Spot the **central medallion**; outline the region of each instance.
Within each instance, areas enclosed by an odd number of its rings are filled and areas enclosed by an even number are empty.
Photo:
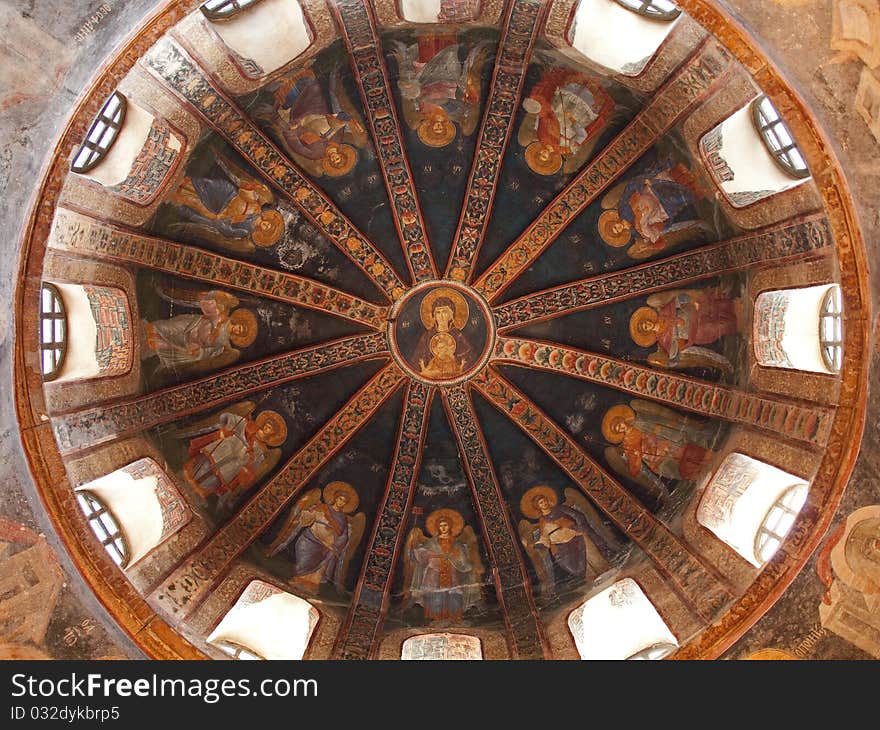
[[[494,341],[494,326],[489,308],[485,300],[470,288],[456,282],[446,281],[429,281],[416,286],[399,299],[392,308],[388,331],[391,352],[400,366],[415,379],[434,385],[451,385],[470,378],[488,361]]]

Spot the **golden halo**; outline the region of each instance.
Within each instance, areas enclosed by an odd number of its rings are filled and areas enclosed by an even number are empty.
[[[347,144],[329,144],[325,149],[324,156],[321,163],[323,172],[329,176],[336,177],[347,174],[355,165],[357,158],[357,154],[354,148]],[[329,159],[329,153],[336,150],[342,158],[341,164],[333,165]]]
[[[229,318],[230,324],[230,341],[237,347],[246,347],[250,345],[255,341],[258,330],[258,325],[256,317],[254,313],[247,309],[240,308],[232,312]],[[232,332],[231,325],[240,325],[244,327],[244,334],[236,334]]]
[[[331,504],[336,495],[340,492],[346,495],[348,499],[342,510],[344,513],[349,514],[353,512],[357,509],[359,502],[359,497],[357,493],[351,485],[342,481],[334,481],[327,484],[324,488],[322,494],[323,501],[327,504]]]
[[[746,660],[768,660],[772,661],[787,660],[797,660],[796,656],[782,650],[771,648],[765,648],[752,653],[744,658]]]
[[[623,404],[610,407],[603,418],[601,426],[602,433],[606,440],[613,444],[621,443],[625,435],[617,433],[612,430],[615,425],[622,421],[629,422],[635,418],[635,412],[630,406]]]
[[[601,214],[598,220],[598,227],[599,235],[605,243],[613,247],[618,248],[627,245],[631,239],[631,224],[622,218],[617,210],[611,209]],[[614,232],[613,227],[619,223],[625,224],[625,229],[620,232]]]
[[[534,172],[541,175],[548,176],[556,174],[561,169],[563,162],[562,156],[559,152],[548,145],[546,145],[539,141],[533,141],[527,147],[525,153],[525,159],[529,168]],[[546,160],[542,160],[540,156],[541,152],[546,148],[550,148],[550,155]]]
[[[262,212],[257,218],[251,238],[254,244],[259,247],[269,247],[275,245],[279,240],[284,229],[284,220],[281,214],[276,210],[269,209]],[[269,229],[264,229],[259,226],[260,221],[268,222],[270,225]]]
[[[459,330],[463,329],[468,320],[469,314],[469,306],[467,300],[456,290],[446,287],[440,287],[429,292],[422,301],[420,309],[421,321],[426,329],[431,330],[435,324],[433,313],[433,305],[436,299],[443,297],[450,299],[454,306],[453,323]]]
[[[527,490],[520,499],[520,509],[523,515],[530,519],[538,519],[542,516],[535,504],[536,500],[540,497],[545,497],[552,507],[558,505],[558,496],[555,490],[548,486],[544,485],[537,485]]]
[[[452,537],[456,537],[460,534],[464,527],[464,520],[460,513],[454,509],[442,508],[430,513],[426,519],[426,525],[428,532],[433,538],[439,534],[438,523],[443,519],[449,522]]]
[[[268,423],[272,425],[272,436],[260,439],[269,446],[276,447],[284,443],[287,437],[287,425],[285,419],[278,413],[272,410],[264,410],[255,418],[255,423],[258,429],[261,429],[264,425]]]
[[[642,347],[652,347],[657,341],[658,336],[655,330],[645,330],[641,329],[641,324],[649,322],[655,325],[659,319],[659,315],[656,310],[651,307],[639,307],[631,316],[629,324],[629,332],[632,339],[636,344]]]
[[[432,113],[419,124],[417,132],[418,136],[423,143],[432,147],[443,147],[451,143],[454,139],[456,135],[456,130],[455,126],[449,119],[445,111],[441,109]],[[442,121],[443,131],[438,133],[434,130],[433,126],[438,120]]]

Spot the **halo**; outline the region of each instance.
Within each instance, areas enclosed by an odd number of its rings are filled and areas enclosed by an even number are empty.
[[[420,307],[421,320],[425,328],[429,330],[434,328],[433,305],[436,299],[443,297],[450,299],[454,306],[453,323],[459,330],[463,329],[468,320],[469,314],[469,306],[467,301],[457,290],[447,287],[440,287],[429,292],[424,298]]]
[[[455,139],[456,133],[456,127],[449,119],[445,111],[441,109],[432,113],[419,124],[417,132],[419,139],[425,144],[432,147],[443,147],[449,144]],[[434,132],[433,125],[439,117],[443,121],[443,131],[440,133]]]
[[[270,222],[271,226],[267,231],[255,224],[254,230],[251,237],[254,244],[259,247],[263,248],[275,245],[279,240],[284,229],[284,221],[283,217],[279,211],[273,209],[269,209],[261,212],[257,219]]]
[[[347,144],[329,144],[325,149],[324,156],[321,163],[323,172],[329,176],[334,177],[338,177],[346,174],[351,171],[355,164],[357,159],[357,154],[354,148]],[[329,160],[329,152],[334,149],[343,157],[343,163],[338,166],[333,166]]]
[[[535,500],[539,497],[545,497],[552,507],[558,504],[558,496],[555,490],[548,486],[544,485],[537,485],[527,490],[520,499],[520,509],[523,515],[531,519],[539,519],[541,514],[534,504]]]
[[[430,513],[426,519],[426,525],[428,532],[433,538],[439,534],[438,523],[443,518],[449,522],[452,536],[456,537],[460,534],[464,527],[464,519],[458,511],[448,508],[442,508]]]
[[[327,484],[324,488],[322,494],[323,501],[327,504],[331,504],[337,493],[342,492],[349,498],[342,510],[344,513],[349,514],[353,512],[357,509],[359,502],[359,497],[357,493],[351,485],[342,481],[334,481]]]
[[[256,317],[254,313],[247,309],[241,308],[233,311],[229,317],[230,325],[242,325],[244,328],[244,333],[240,335],[230,332],[230,341],[237,347],[246,347],[251,345],[255,341],[258,330],[258,325]]]
[[[644,322],[649,322],[656,324],[659,319],[659,315],[655,309],[646,306],[638,308],[631,316],[629,324],[629,332],[632,339],[636,344],[642,347],[652,347],[657,341],[657,335],[656,331],[644,331],[640,329],[640,325]]]
[[[627,245],[630,241],[632,236],[630,223],[621,218],[619,212],[615,209],[605,211],[601,214],[598,220],[598,228],[599,234],[603,241],[608,245],[617,248]],[[621,222],[626,224],[625,230],[619,233],[613,232],[613,226]]]
[[[542,150],[547,146],[539,141],[533,141],[527,147],[525,153],[525,159],[528,166],[535,173],[546,176],[554,175],[561,169],[563,162],[562,156],[557,150],[552,149],[550,156],[546,161],[542,160],[539,156]]]
[[[272,410],[265,410],[258,414],[255,420],[255,423],[258,429],[262,428],[267,422],[272,424],[273,428],[273,435],[261,440],[269,446],[276,447],[284,443],[287,437],[287,425],[285,419],[278,413]]]
[[[606,440],[613,444],[617,444],[623,441],[624,436],[612,431],[613,426],[622,420],[627,422],[635,418],[635,411],[629,406],[624,404],[620,404],[610,408],[603,417],[601,427],[602,433]]]

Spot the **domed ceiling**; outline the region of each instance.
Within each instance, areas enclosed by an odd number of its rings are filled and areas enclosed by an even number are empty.
[[[39,281],[53,283],[68,306],[68,351],[81,334],[66,296],[72,286],[86,286],[104,348],[100,371],[43,381],[38,358],[24,359],[18,372],[20,419],[52,425],[25,444],[48,507],[87,579],[130,634],[154,614],[172,630],[163,640],[142,639],[152,656],[225,656],[205,639],[253,579],[309,601],[319,614],[307,658],[399,657],[401,641],[437,631],[480,637],[485,658],[578,658],[571,610],[622,579],[633,578],[676,638],[679,657],[715,657],[771,605],[821,537],[845,482],[862,416],[864,335],[860,253],[842,179],[814,124],[787,86],[740,32],[706,2],[679,3],[688,13],[646,23],[669,26],[648,55],[612,62],[578,43],[592,19],[569,0],[417,3],[263,0],[223,18],[184,2],[153,17],[119,53],[78,107],[51,167],[32,228],[22,303],[25,323],[38,321]],[[769,562],[756,566],[719,538],[696,513],[711,481],[732,454],[743,454],[811,486],[791,533]],[[93,537],[72,490],[146,458],[158,465],[184,503],[179,529],[122,571]],[[725,191],[710,133],[764,92],[780,111],[809,166],[808,178],[778,190]],[[836,285],[843,299],[842,363],[813,367],[768,363],[765,312],[755,302],[763,292]],[[128,174],[110,182],[95,171],[68,171],[96,114],[114,90],[123,95],[127,112],[112,154],[123,155],[127,126],[143,124]],[[39,352],[38,327],[22,331],[22,352]]]

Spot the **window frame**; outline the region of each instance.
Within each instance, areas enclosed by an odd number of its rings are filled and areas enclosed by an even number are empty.
[[[658,660],[662,659],[678,650],[678,646],[668,642],[661,642],[650,645],[627,657],[626,661],[635,660]]]
[[[844,339],[843,334],[843,312],[842,293],[838,284],[831,286],[824,296],[820,307],[819,326],[819,334],[820,352],[824,363],[830,372],[836,374],[840,372],[842,365]],[[826,328],[825,321],[831,321],[831,327],[835,334],[835,339],[829,339],[825,337]]]
[[[128,101],[124,94],[118,91],[114,91],[104,104],[90,126],[88,132],[74,154],[71,164],[71,170],[78,174],[86,174],[92,170],[105,159],[118,138],[126,117]],[[118,106],[111,114],[107,115],[107,108],[114,100],[118,101]],[[84,163],[79,161],[83,153],[89,151]],[[99,132],[98,140],[93,142],[92,137]],[[108,131],[112,133],[107,137]]]
[[[750,103],[752,122],[766,150],[778,168],[789,177],[795,180],[804,180],[812,176],[805,159],[792,134],[790,129],[766,94],[761,94]],[[803,163],[803,170],[798,166],[792,155],[794,150]],[[772,119],[762,107],[766,103],[775,115]],[[775,129],[781,128],[785,136],[791,141],[787,144]],[[774,142],[780,146],[777,150],[774,146]]]
[[[810,486],[804,482],[799,482],[788,487],[780,494],[768,510],[759,527],[754,540],[754,555],[762,564],[766,564],[778,550],[789,534],[806,500]],[[768,525],[772,517],[779,512],[790,515],[792,519],[788,526],[782,533],[776,532],[776,526],[771,529]],[[791,503],[799,498],[803,494],[803,499],[797,509],[792,508]],[[773,550],[765,556],[765,547],[771,543],[775,543]]]
[[[681,15],[682,11],[677,7],[670,9],[665,9],[657,6],[653,0],[614,0],[618,5],[630,11],[648,19],[663,22],[670,22],[676,19]]]
[[[67,313],[61,293],[57,286],[49,282],[42,282],[41,290],[39,326],[40,350],[40,362],[41,370],[44,381],[53,381],[59,377],[63,368],[67,353],[68,341],[68,330]],[[44,337],[44,324],[47,320],[52,322],[52,341],[47,343]],[[58,354],[53,356],[53,366],[49,371],[45,371],[45,354],[48,350]],[[51,299],[51,311],[46,311],[44,304],[44,298],[47,291]],[[55,323],[61,321],[61,336],[59,341],[55,337]]]
[[[200,10],[205,17],[212,22],[222,22],[230,19],[259,3],[262,0],[208,0],[200,6]],[[208,7],[212,2],[216,2],[215,7]]]
[[[106,503],[96,494],[88,489],[76,489],[77,502],[93,533],[115,564],[122,569],[128,567],[130,560],[130,550],[120,522]],[[116,531],[111,531],[101,518],[105,516],[110,519],[111,526]],[[103,537],[96,528],[96,524],[100,527]]]
[[[214,642],[210,642],[212,646],[217,648],[226,654],[232,659],[237,661],[242,660],[258,660],[265,661],[266,659],[256,651],[240,643],[224,639]],[[242,657],[242,654],[250,655]]]

